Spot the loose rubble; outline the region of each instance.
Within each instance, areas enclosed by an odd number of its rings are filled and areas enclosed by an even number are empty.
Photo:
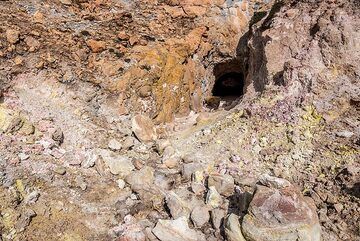
[[[360,124],[358,119],[360,98],[359,4],[355,0],[319,1],[249,1],[202,0],[196,1],[118,0],[0,1],[0,134],[0,240],[139,240],[197,240],[266,241],[273,240],[357,240],[359,236]]]

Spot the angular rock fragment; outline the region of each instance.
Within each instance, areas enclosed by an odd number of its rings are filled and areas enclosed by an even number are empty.
[[[220,227],[226,214],[226,211],[222,209],[218,208],[211,210],[211,221],[214,228],[218,230]]]
[[[234,178],[229,175],[212,174],[214,175],[210,175],[208,179],[208,186],[214,186],[219,193],[227,197],[231,196],[234,192],[234,186],[235,186],[234,182]]]
[[[234,214],[230,214],[227,218],[225,224],[225,233],[228,241],[246,241],[242,234],[238,216]]]
[[[105,150],[101,150],[100,154],[105,163],[109,168],[111,173],[115,175],[119,175],[123,177],[126,177],[129,173],[130,175],[131,171],[135,169],[134,165],[132,163],[131,159],[125,156],[113,155],[113,153],[109,151]]]
[[[122,146],[120,142],[115,139],[111,139],[108,144],[109,149],[113,150],[114,151],[118,151],[122,149]]]
[[[32,209],[28,209],[24,211],[24,212],[21,216],[17,222],[15,226],[18,231],[19,232],[23,232],[30,224],[32,220],[32,218],[36,216],[37,214]]]
[[[133,118],[132,123],[132,130],[138,139],[142,142],[146,143],[154,141],[157,139],[156,129],[152,121],[149,117],[142,115],[137,115]]]
[[[10,29],[9,28],[6,32],[6,37],[8,42],[12,44],[14,44],[18,42],[19,41],[20,33],[18,30]]]
[[[99,41],[91,39],[87,41],[86,42],[86,43],[91,50],[92,52],[97,53],[104,51],[106,47],[106,43],[102,41]]]
[[[207,195],[206,200],[206,204],[207,204],[213,208],[215,208],[219,207],[222,203],[222,199],[220,195],[217,191],[215,187],[214,186],[210,186]]]
[[[205,206],[198,206],[194,208],[191,213],[191,219],[195,225],[197,227],[201,227],[209,221],[210,217],[208,208]]]
[[[141,169],[142,170],[134,171],[129,175],[127,176],[125,180],[130,186],[132,190],[138,194],[140,198],[143,202],[152,204],[152,206],[157,207],[163,205],[163,194],[160,190],[154,183],[155,180],[154,175],[154,169],[146,166]]]
[[[157,224],[153,230],[152,231],[157,238],[162,241],[198,241],[205,240],[204,236],[200,233],[195,231],[195,230],[190,229],[188,225],[187,218],[185,217],[179,217],[178,219],[172,220],[159,220]]]
[[[64,139],[64,135],[60,128],[56,128],[54,132],[52,134],[52,139],[59,145],[63,143]]]
[[[170,191],[167,195],[166,200],[167,207],[169,208],[172,218],[176,218],[184,216],[188,218],[189,218],[192,211],[194,207],[195,207],[203,205],[203,201],[197,199],[195,195],[186,189],[184,188],[179,188],[174,191]]]
[[[248,213],[244,218],[242,225],[242,231],[247,241],[283,241],[287,240],[310,241],[321,241],[321,229],[316,211],[316,208],[311,199],[302,196],[301,192],[287,181],[283,179],[266,176],[262,176],[261,181],[262,185],[258,185],[256,191],[248,209]]]

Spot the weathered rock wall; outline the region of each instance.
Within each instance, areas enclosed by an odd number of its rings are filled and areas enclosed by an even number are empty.
[[[2,71],[11,80],[20,73],[31,71],[37,74],[45,74],[75,88],[81,88],[81,82],[90,82],[99,86],[109,94],[113,94],[111,98],[121,114],[140,112],[147,113],[159,123],[171,121],[175,115],[187,115],[191,110],[198,111],[202,109],[204,96],[210,93],[215,80],[213,68],[217,63],[234,57],[239,38],[246,30],[254,11],[269,7],[271,1],[200,1],[113,1],[109,0],[85,1],[41,1],[33,0],[28,2],[18,1],[3,1],[0,7],[3,12],[8,12],[8,17],[1,28],[0,47],[1,63],[4,67]]]

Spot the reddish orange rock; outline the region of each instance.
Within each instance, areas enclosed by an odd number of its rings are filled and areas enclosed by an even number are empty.
[[[104,51],[106,48],[106,43],[103,41],[99,41],[91,39],[89,40],[87,40],[86,43],[91,50],[92,52],[97,53]]]

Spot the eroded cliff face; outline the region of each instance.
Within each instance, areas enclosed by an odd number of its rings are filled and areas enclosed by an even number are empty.
[[[114,94],[119,113],[142,112],[154,117],[157,123],[171,122],[176,115],[183,116],[189,114],[190,110],[202,111],[204,96],[209,95],[215,80],[213,69],[216,64],[234,56],[239,37],[244,33],[255,10],[270,8],[270,1],[126,1],[102,1],[78,1],[61,3],[60,1],[3,2],[1,7],[9,17],[2,27],[3,34],[1,55],[8,57],[2,60],[2,65],[11,68],[13,73],[31,72],[35,75],[43,74],[60,82],[67,83],[71,86],[76,86],[78,82],[85,81],[99,85],[102,89]],[[15,37],[12,43],[7,42],[5,34],[9,30]]]
[[[358,1],[332,0],[323,1],[213,0],[108,0],[0,1],[0,161],[0,240],[159,240],[163,241],[184,240],[303,240],[356,240],[359,236],[359,167],[360,122],[359,118],[360,68],[360,7]]]

